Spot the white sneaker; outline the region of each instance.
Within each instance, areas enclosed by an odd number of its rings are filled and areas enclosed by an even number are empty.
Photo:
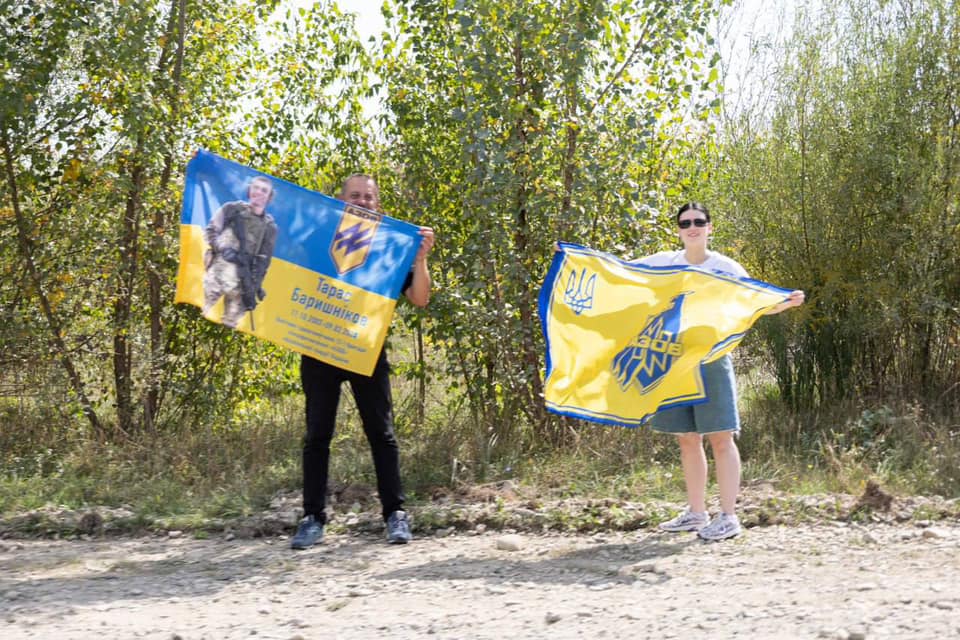
[[[712,541],[718,541],[734,537],[740,534],[742,530],[736,515],[720,513],[713,518],[709,524],[703,527],[698,530],[698,536],[702,539]]]
[[[708,523],[709,518],[707,512],[691,512],[688,507],[681,514],[670,520],[659,524],[658,528],[663,531],[672,532],[698,531]]]

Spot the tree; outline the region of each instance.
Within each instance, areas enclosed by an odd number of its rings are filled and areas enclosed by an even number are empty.
[[[48,344],[65,372],[72,398],[99,436],[128,435],[157,427],[164,400],[172,391],[177,404],[168,411],[168,425],[188,415],[224,413],[240,375],[252,377],[244,361],[285,359],[286,355],[265,345],[257,345],[201,320],[194,310],[172,306],[179,219],[179,178],[192,150],[203,146],[271,173],[310,185],[355,163],[344,147],[363,155],[366,142],[360,115],[367,61],[353,31],[352,20],[328,1],[294,11],[273,2],[182,0],[100,3],[45,0],[4,2],[4,18],[10,26],[1,42],[6,83],[0,93],[0,136],[3,158],[2,215],[3,271],[13,277],[2,289],[4,316],[14,320],[11,360],[48,363]],[[243,391],[249,394],[277,381],[255,375]],[[62,400],[52,388],[50,401]]]
[[[729,121],[723,146],[725,175],[717,191],[726,194],[741,252],[758,277],[808,290],[810,303],[799,313],[761,325],[762,336],[773,358],[781,395],[797,408],[829,407],[861,398],[899,399],[918,403],[934,414],[955,415],[959,407],[954,392],[960,369],[956,346],[960,332],[960,268],[956,248],[960,232],[958,71],[960,67],[960,27],[953,3],[933,0],[911,3],[847,2],[816,19],[804,14],[778,69],[773,109],[757,117]]]
[[[378,72],[387,94],[385,172],[396,197],[388,205],[438,228],[439,290],[431,306],[430,341],[449,354],[442,372],[465,387],[481,458],[496,444],[528,438],[560,443],[566,436],[565,423],[544,415],[542,393],[542,342],[536,306],[537,288],[545,273],[555,239],[567,239],[622,253],[654,247],[667,235],[658,218],[662,202],[678,192],[668,189],[671,163],[690,149],[682,133],[703,126],[711,109],[717,62],[707,30],[715,5],[711,2],[578,1],[514,3],[488,0],[466,4],[450,0],[386,3],[384,11],[394,32],[384,37]]]

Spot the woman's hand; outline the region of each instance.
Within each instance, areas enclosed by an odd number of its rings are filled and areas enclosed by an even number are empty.
[[[804,291],[800,290],[794,290],[789,294],[787,299],[784,304],[787,305],[783,308],[788,308],[792,307],[799,306],[804,303],[805,299],[805,295]]]
[[[777,314],[789,308],[799,306],[805,302],[805,293],[801,290],[794,290],[788,294],[787,299],[784,301],[771,308],[766,313],[766,315],[770,315]]]

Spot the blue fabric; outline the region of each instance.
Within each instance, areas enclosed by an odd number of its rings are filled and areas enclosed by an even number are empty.
[[[735,375],[730,356],[725,356],[719,360],[703,365],[702,372],[708,400],[704,403],[688,406],[682,406],[662,410],[655,414],[651,420],[650,425],[653,430],[669,433],[705,433],[731,431],[738,432],[740,428]]]

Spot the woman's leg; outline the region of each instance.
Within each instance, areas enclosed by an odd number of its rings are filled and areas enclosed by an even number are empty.
[[[706,513],[705,496],[707,473],[707,462],[701,435],[694,433],[685,433],[677,436],[681,452],[681,460],[687,494],[689,510],[696,513]]]
[[[731,515],[735,514],[736,502],[739,491],[741,475],[741,462],[738,448],[734,439],[734,431],[707,433],[716,466],[716,477],[719,488],[721,508],[724,513]]]

